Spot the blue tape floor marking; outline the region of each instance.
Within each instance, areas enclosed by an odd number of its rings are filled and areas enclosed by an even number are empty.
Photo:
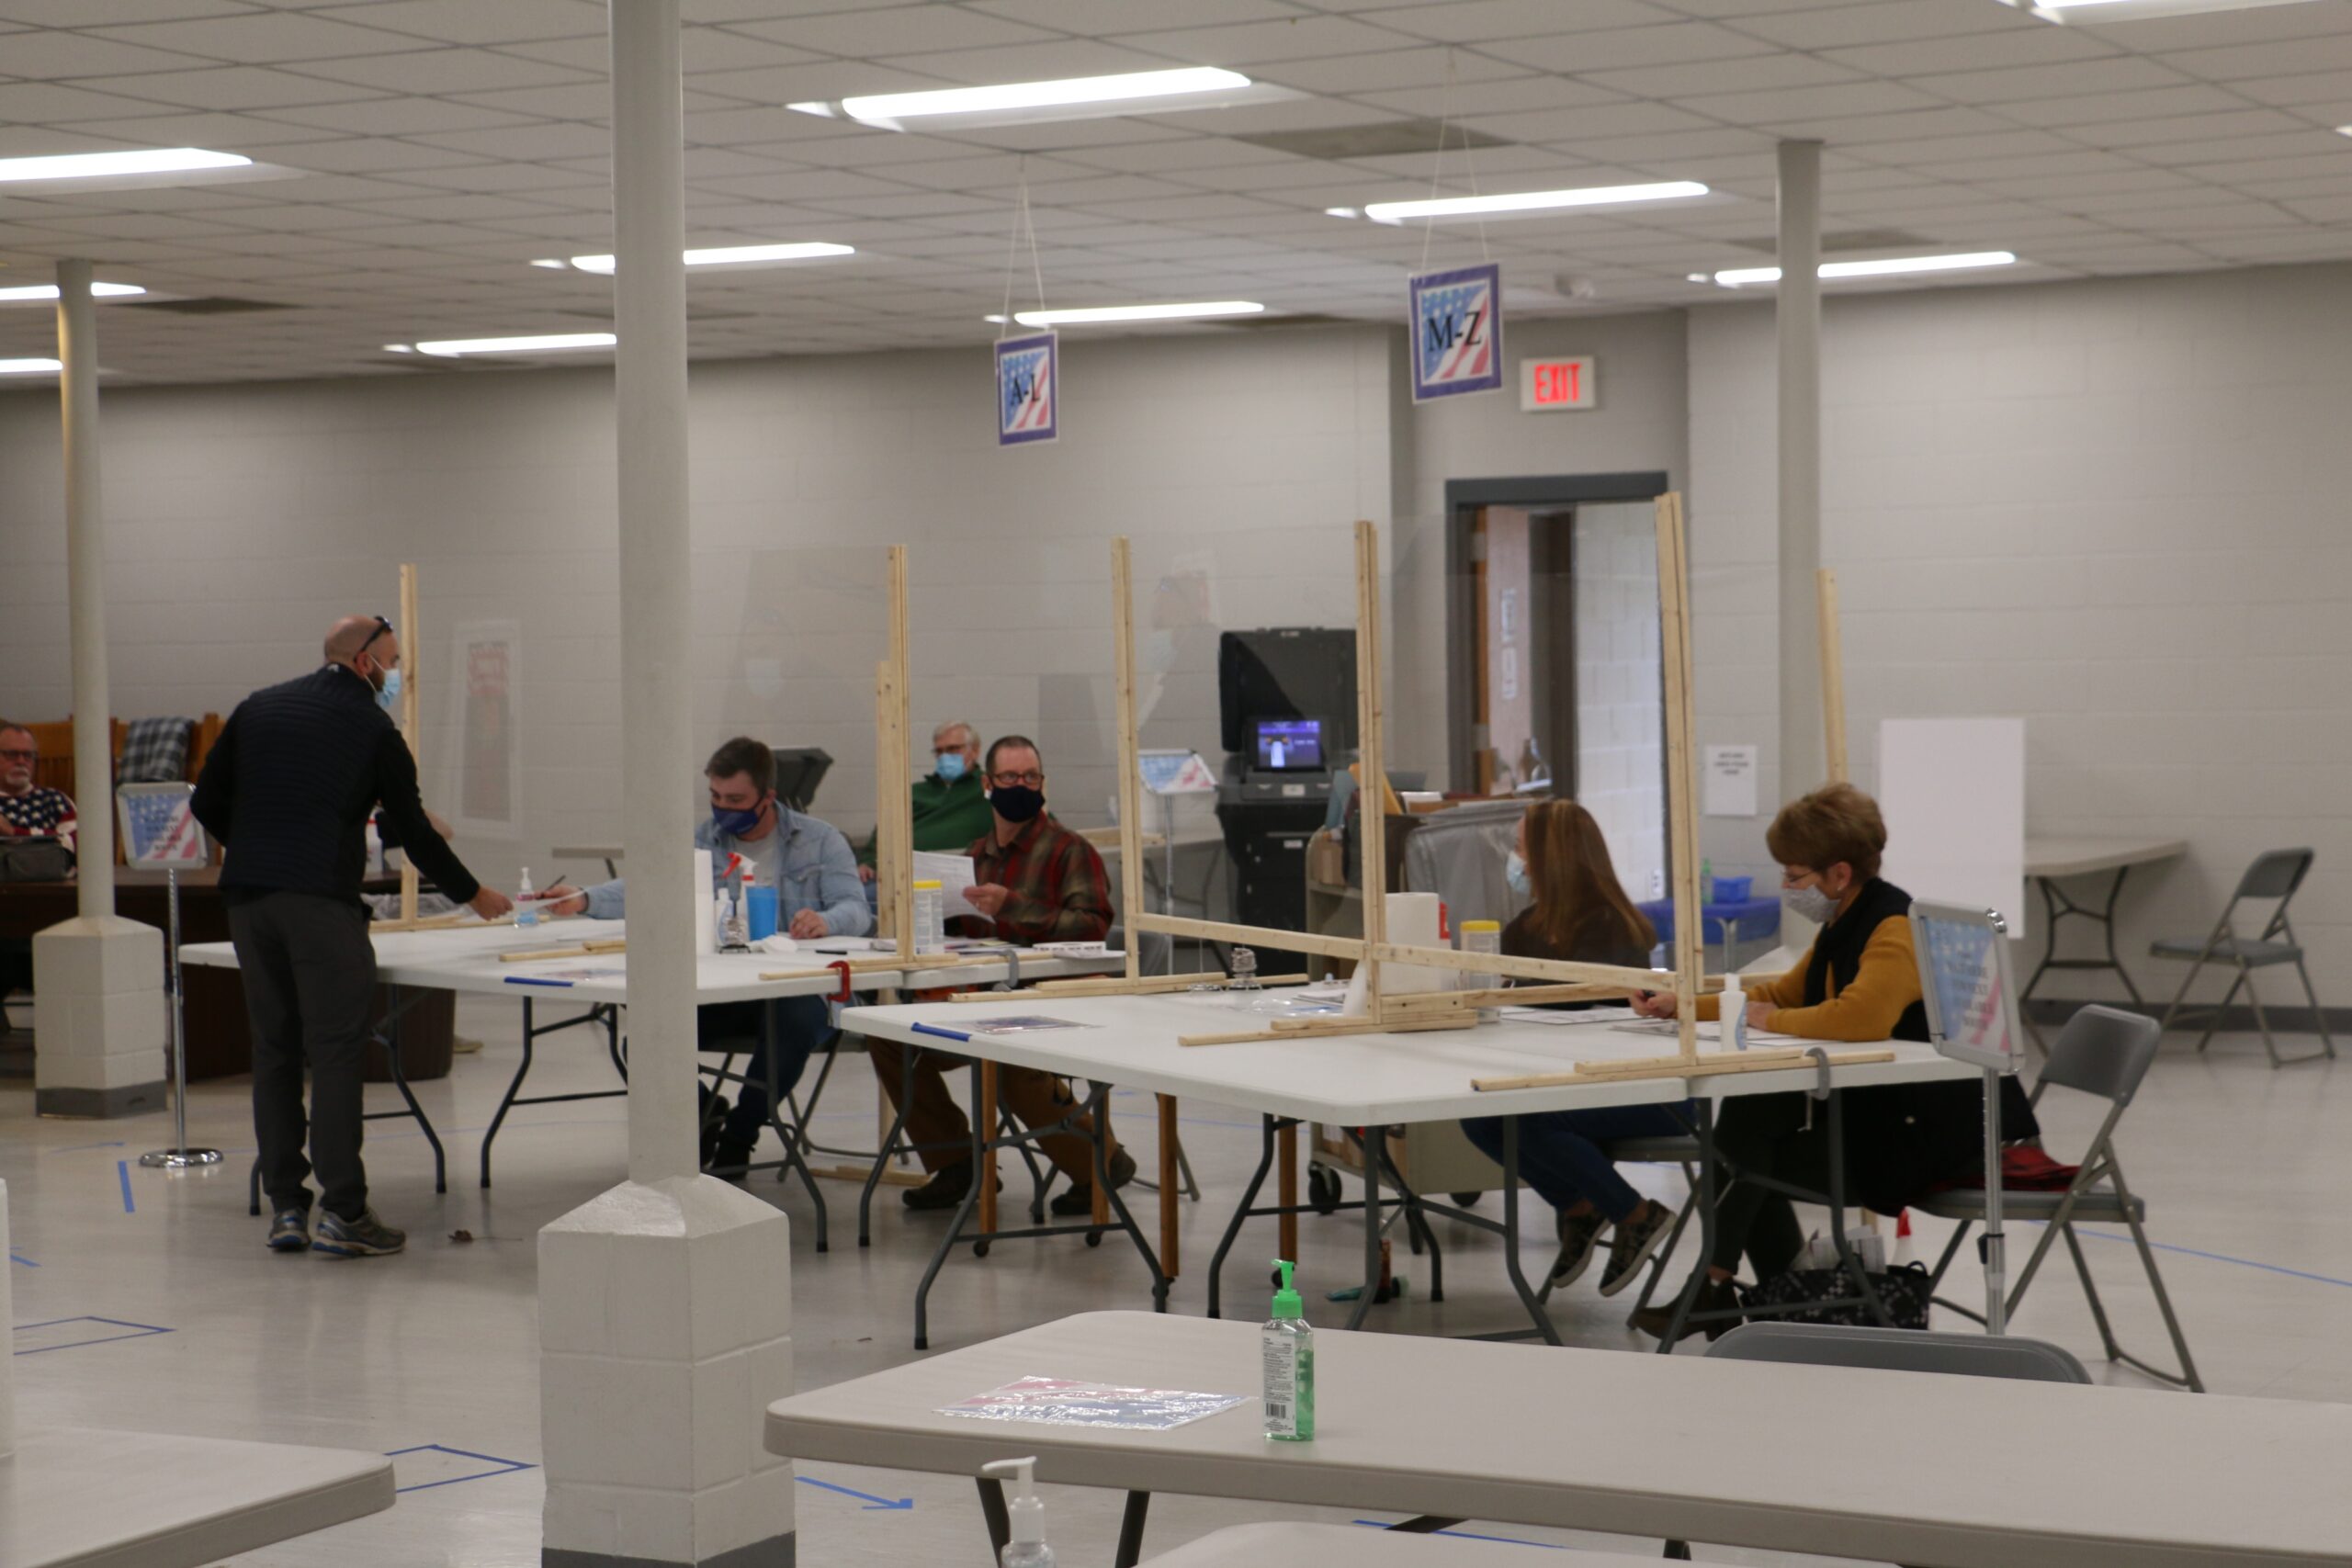
[[[22,1266],[36,1268],[40,1267],[38,1263],[29,1258],[12,1251],[8,1255],[10,1261]]]
[[[1457,1529],[1442,1529],[1430,1534],[1487,1541],[1540,1547],[1544,1549],[1567,1551],[1572,1549],[1559,1544],[1481,1534]],[[1379,1521],[1360,1518],[1351,1521],[1355,1525],[1382,1529],[1392,1528]]]
[[[83,1340],[17,1350],[12,1354],[20,1356],[172,1333],[170,1328],[86,1315],[15,1325],[13,1332],[20,1334],[32,1330],[71,1323],[92,1323],[127,1329],[133,1332],[101,1336]]]
[[[118,1160],[118,1170],[121,1197],[125,1213],[136,1213],[130,1173],[129,1160]]]
[[[2346,1288],[2352,1288],[2352,1281],[2278,1265],[2244,1258],[2151,1240],[2150,1245],[2154,1250],[2171,1253],[2279,1274],[2293,1278]],[[2094,1238],[2129,1244],[2132,1239],[2128,1233],[2099,1230],[2081,1224],[2075,1226],[2077,1235]],[[2038,1219],[2020,1222],[2032,1226],[2047,1224]]]
[[[435,1443],[429,1443],[387,1451],[387,1457],[396,1458],[402,1455],[427,1451],[481,1461],[500,1468],[470,1474],[395,1488],[398,1495],[510,1474],[537,1467],[531,1463],[508,1460]]]
[[[915,1506],[912,1498],[887,1499],[838,1484],[822,1481],[805,1475],[797,1475],[796,1480],[799,1483],[859,1499],[865,1504],[865,1511],[891,1510],[911,1510]]]

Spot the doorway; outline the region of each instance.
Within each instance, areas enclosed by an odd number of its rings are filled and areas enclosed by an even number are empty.
[[[1621,882],[1636,899],[1662,894],[1667,872],[1662,680],[1653,501],[1667,487],[1664,474],[1627,474],[1449,483],[1449,724],[1452,786],[1460,793],[1573,796],[1591,812],[1608,839]]]

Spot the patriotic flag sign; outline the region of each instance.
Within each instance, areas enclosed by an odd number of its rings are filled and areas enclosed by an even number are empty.
[[[997,342],[995,349],[1000,446],[1054,441],[1057,438],[1058,377],[1057,333],[1050,332]]]
[[[1416,403],[1437,398],[1498,390],[1502,382],[1499,265],[1491,264],[1412,276],[1409,280],[1409,329],[1413,344],[1413,396]]]
[[[209,853],[206,837],[190,811],[193,785],[180,782],[124,784],[118,791],[118,812],[127,863],[142,868],[199,867],[207,863]]]

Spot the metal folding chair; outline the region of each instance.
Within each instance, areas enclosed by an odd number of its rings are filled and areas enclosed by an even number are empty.
[[[2202,1054],[2240,987],[2244,988],[2274,1068],[2294,1062],[2335,1058],[2335,1050],[2304,961],[2304,952],[2289,921],[2288,908],[2313,862],[2314,851],[2305,848],[2267,852],[2256,857],[2245,872],[2216,925],[2202,941],[2191,938],[2158,940],[2150,948],[2153,956],[2192,960],[2192,966],[2162,1019],[2161,1031],[2169,1032],[2195,979],[2209,962],[2232,973],[2232,985],[2219,1004],[2206,1011],[2207,1026],[2196,1047]],[[2256,969],[2291,963],[2301,978],[2324,1049],[2294,1058],[2281,1057],[2252,978]],[[2256,938],[2240,937],[2233,928],[2233,914],[2241,902],[2277,902],[2270,919]]]
[[[2146,1202],[2130,1189],[2118,1161],[2113,1134],[2156,1053],[2160,1028],[2145,1016],[2094,1004],[2077,1010],[2054,1043],[2031,1097],[2036,1107],[2052,1083],[2106,1099],[2111,1106],[2086,1153],[2076,1177],[2064,1192],[2004,1190],[2004,1216],[2042,1222],[2045,1229],[2007,1300],[2012,1316],[2054,1239],[2064,1236],[2109,1359],[2122,1361],[2166,1383],[2204,1392],[2144,1231]],[[2128,1227],[2175,1348],[2181,1371],[2167,1372],[2123,1351],[2116,1337],[2073,1226],[2078,1221],[2118,1223]],[[1960,1222],[1934,1270],[1930,1288],[1940,1284],[1972,1225],[1984,1218],[1984,1191],[1963,1189],[1939,1193],[1918,1206],[1923,1213]],[[1981,1314],[1938,1296],[1935,1303],[1981,1323]]]
[[[1708,1348],[1708,1358],[2082,1384],[2092,1381],[2079,1360],[2065,1349],[2042,1342],[2006,1336],[1996,1337],[1876,1327],[1759,1322],[1736,1326]],[[1690,1561],[1687,1542],[1668,1540],[1663,1555],[1668,1560]]]

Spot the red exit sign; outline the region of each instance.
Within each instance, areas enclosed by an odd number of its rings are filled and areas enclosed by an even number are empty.
[[[1523,412],[1547,412],[1592,409],[1597,406],[1597,380],[1594,357],[1589,355],[1569,358],[1525,359],[1521,362],[1521,405]]]

